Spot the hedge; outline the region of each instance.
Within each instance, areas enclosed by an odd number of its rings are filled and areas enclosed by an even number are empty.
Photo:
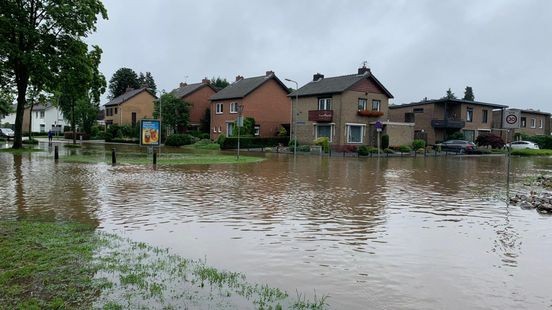
[[[240,137],[240,148],[260,148],[276,146],[280,144],[287,146],[289,141],[289,137],[271,137],[267,138],[253,137]],[[238,137],[226,137],[221,144],[221,149],[236,149],[238,144]]]

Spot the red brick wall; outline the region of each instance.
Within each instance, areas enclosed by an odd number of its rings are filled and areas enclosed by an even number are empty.
[[[210,108],[210,103],[209,99],[215,92],[211,87],[207,86],[203,86],[203,87],[196,91],[182,98],[185,101],[193,105],[190,109],[190,125],[200,125],[200,121],[204,116],[206,108]]]
[[[384,94],[384,92],[371,80],[365,78],[353,85],[349,90],[361,92]]]

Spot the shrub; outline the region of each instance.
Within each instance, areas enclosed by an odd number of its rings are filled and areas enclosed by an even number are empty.
[[[412,142],[412,148],[415,150],[421,149],[425,148],[426,144],[425,140],[417,139]]]
[[[393,150],[389,148],[385,148],[383,151],[385,152],[383,153],[392,154],[395,152]]]
[[[323,151],[326,153],[330,152],[329,151],[330,145],[328,137],[320,137],[313,141],[313,144],[321,146]]]
[[[492,134],[488,133],[490,134],[482,134],[477,137],[475,141],[475,143],[479,146],[490,146],[493,148],[502,148],[505,144],[502,138],[496,135]]]
[[[89,134],[82,132],[77,132],[76,134],[72,132],[64,132],[64,138],[67,139],[73,139],[73,136],[76,135],[75,139],[80,140],[82,136],[83,141],[84,140],[89,140],[90,137]]]
[[[513,155],[524,156],[552,156],[552,150],[548,149],[538,149],[540,150],[534,149],[514,149],[516,150],[512,150],[511,154]]]
[[[170,146],[176,146],[189,145],[195,142],[195,138],[188,134],[173,134],[169,136],[168,136],[165,142],[165,145]]]
[[[378,153],[378,148],[374,147],[366,146],[367,145],[363,145],[358,148],[358,154],[361,156],[366,156],[370,154],[371,153]]]
[[[384,133],[381,137],[381,147],[382,149],[386,149],[389,148],[389,135],[385,134]]]
[[[288,136],[288,133],[286,129],[282,126],[280,126],[278,130],[277,136]]]
[[[463,133],[464,132],[458,131],[452,134],[448,135],[446,140],[463,140],[465,137]]]
[[[38,140],[34,139],[28,139],[26,140],[22,140],[22,144],[37,144],[39,143]]]
[[[240,137],[240,148],[258,148],[271,147],[281,145],[287,146],[289,141],[289,137],[270,137],[266,138],[258,137]],[[222,143],[217,140],[221,147],[221,149],[233,149],[237,148],[237,137],[225,137]]]
[[[398,147],[398,151],[402,153],[410,153],[412,150],[410,146],[406,145],[402,145]]]
[[[523,139],[529,141],[536,143],[541,149],[552,149],[552,136],[541,135],[537,135],[535,136],[524,136]]]
[[[217,138],[215,142],[219,144],[221,147],[222,149],[222,145],[223,146],[226,139],[226,136],[224,134],[220,134]]]
[[[297,147],[297,151],[302,152],[310,152],[310,146],[308,145],[300,145]]]

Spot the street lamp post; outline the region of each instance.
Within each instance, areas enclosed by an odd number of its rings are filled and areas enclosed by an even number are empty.
[[[296,81],[289,79],[286,78],[285,80],[290,82],[295,83],[296,87],[295,92],[296,92],[295,101],[295,105],[292,102],[292,109],[291,107],[292,115],[291,121],[293,127],[290,126],[290,128],[293,132],[294,148],[294,156],[296,156],[297,148],[297,142],[296,127],[296,123],[294,109],[294,105],[295,107],[298,103],[298,94],[297,92],[298,88],[298,84]]]
[[[240,152],[240,129],[243,124],[242,114],[243,112],[243,108],[244,108],[243,104],[239,104],[238,107],[238,118],[236,123],[237,123],[238,138],[237,143],[237,159],[239,162]]]

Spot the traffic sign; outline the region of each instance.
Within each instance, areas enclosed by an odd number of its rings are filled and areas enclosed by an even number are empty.
[[[505,109],[503,115],[503,128],[507,129],[520,128],[521,122],[521,110],[517,109]]]

